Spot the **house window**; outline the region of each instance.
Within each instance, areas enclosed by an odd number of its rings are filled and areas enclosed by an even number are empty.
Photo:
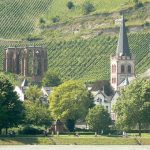
[[[131,67],[132,66],[128,65],[128,73],[131,74]]]
[[[112,73],[116,73],[116,65],[112,65]]]
[[[116,78],[112,78],[112,83],[116,83]]]
[[[125,73],[125,66],[123,65],[121,65],[121,73]]]
[[[102,102],[102,99],[100,98],[99,97],[96,101],[100,103]]]

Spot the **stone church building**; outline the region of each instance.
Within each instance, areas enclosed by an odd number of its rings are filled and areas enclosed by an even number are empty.
[[[44,74],[47,70],[48,64],[47,54],[47,50],[44,48],[40,46],[31,46],[27,47],[10,47],[5,50],[4,67],[4,71],[6,72],[10,72],[16,74],[21,75],[25,77],[32,77],[33,82],[37,82],[41,81],[42,78]]]
[[[110,83],[111,81],[111,86],[113,87],[115,91],[118,90],[119,90],[120,84],[124,82],[128,82],[128,79],[131,78],[135,77],[135,59],[134,55],[130,53],[130,52],[126,30],[124,16],[121,21],[120,32],[118,42],[116,53],[115,55],[111,57],[111,78]]]
[[[118,97],[120,96],[120,90],[125,87],[129,85],[136,77],[135,70],[135,59],[134,55],[130,52],[128,41],[127,33],[126,32],[125,21],[124,16],[121,21],[120,31],[119,36],[117,48],[116,53],[115,55],[111,57],[111,76],[110,81],[111,85],[113,88],[115,92],[111,100],[111,116],[112,120],[116,120],[116,116],[112,109],[116,102]]]

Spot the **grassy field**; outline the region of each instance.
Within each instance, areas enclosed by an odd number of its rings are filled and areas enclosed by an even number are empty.
[[[49,10],[46,14],[46,18],[52,18],[58,16],[60,17],[61,21],[65,21],[71,18],[78,17],[83,15],[82,6],[85,1],[86,0],[74,0],[73,2],[75,6],[74,9],[70,10],[66,7],[68,0],[61,0],[63,1],[58,0],[54,0]],[[129,0],[111,0],[100,0],[102,1],[94,0],[89,0],[89,2],[93,4],[95,8],[95,13],[106,12],[110,12],[119,10],[124,8],[125,7],[133,6],[133,1],[129,2]]]
[[[57,42],[53,41],[46,43],[39,43],[39,45],[43,44],[43,45],[47,46],[48,52],[49,65],[49,69],[54,69],[58,71],[63,79],[65,80],[72,79],[80,79],[87,82],[92,81],[105,79],[109,79],[110,75],[110,55],[115,53],[117,45],[117,37],[111,36],[97,36],[96,38],[84,40],[82,39],[69,41],[65,41]],[[136,73],[138,74],[142,73],[147,70],[150,66],[150,49],[149,45],[150,37],[150,33],[146,33],[140,34],[135,33],[129,35],[129,44],[131,51],[136,57]],[[4,46],[0,46],[0,69],[2,69],[2,63],[4,55],[4,47],[6,47],[9,45],[2,45]]]
[[[140,137],[142,138],[136,137],[137,138],[133,137],[124,138],[122,137],[108,137],[102,136],[94,137],[94,135],[92,136],[82,136],[78,137],[70,136],[63,136],[45,137],[16,137],[12,138],[0,137],[0,145],[20,145],[27,144],[34,145],[32,144],[47,145],[138,145],[140,144],[145,145],[149,145],[150,143],[150,137]]]
[[[46,17],[49,18],[50,18],[58,16],[60,17],[62,21],[65,21],[71,18],[73,18],[78,17],[83,15],[82,5],[88,0],[73,0],[74,6],[75,6],[74,9],[70,10],[66,7],[68,0],[61,0],[63,1],[57,0],[53,0],[50,8],[46,14]],[[134,4],[133,0],[99,0],[89,0],[87,1],[94,5],[95,11],[92,13],[105,13],[117,11],[128,8],[133,6]],[[141,0],[141,2],[150,2],[150,0]]]

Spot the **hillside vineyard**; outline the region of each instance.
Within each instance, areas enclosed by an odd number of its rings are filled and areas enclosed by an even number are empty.
[[[80,79],[86,82],[89,81],[100,80],[105,79],[109,79],[110,73],[110,56],[115,53],[116,48],[117,44],[117,37],[107,36],[102,35],[104,36],[99,36],[95,38],[86,40],[80,39],[82,40],[67,41],[57,42],[53,41],[46,43],[42,43],[47,46],[48,52],[48,66],[50,69],[54,69],[58,71],[64,80],[65,79]],[[150,37],[150,33],[136,33],[128,35],[129,43],[129,45],[132,53],[135,54],[136,58],[136,73],[138,74],[143,72],[150,67],[150,49],[149,45]],[[4,69],[3,68],[2,62],[4,54],[4,47],[8,47],[9,46],[5,43],[0,45],[0,70]],[[41,43],[36,43],[36,45],[41,45]],[[22,46],[20,45],[19,44],[15,46]],[[10,45],[13,46],[15,45]]]

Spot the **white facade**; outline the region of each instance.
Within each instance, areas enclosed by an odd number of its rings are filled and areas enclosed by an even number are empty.
[[[107,111],[108,109],[109,114],[111,111],[111,97],[106,95],[103,91],[97,90],[99,91],[91,91],[92,94],[94,98],[94,104],[99,105],[105,106],[104,107]]]
[[[16,86],[14,90],[17,94],[19,98],[20,101],[24,101],[24,94],[22,90],[21,91],[20,87]]]

